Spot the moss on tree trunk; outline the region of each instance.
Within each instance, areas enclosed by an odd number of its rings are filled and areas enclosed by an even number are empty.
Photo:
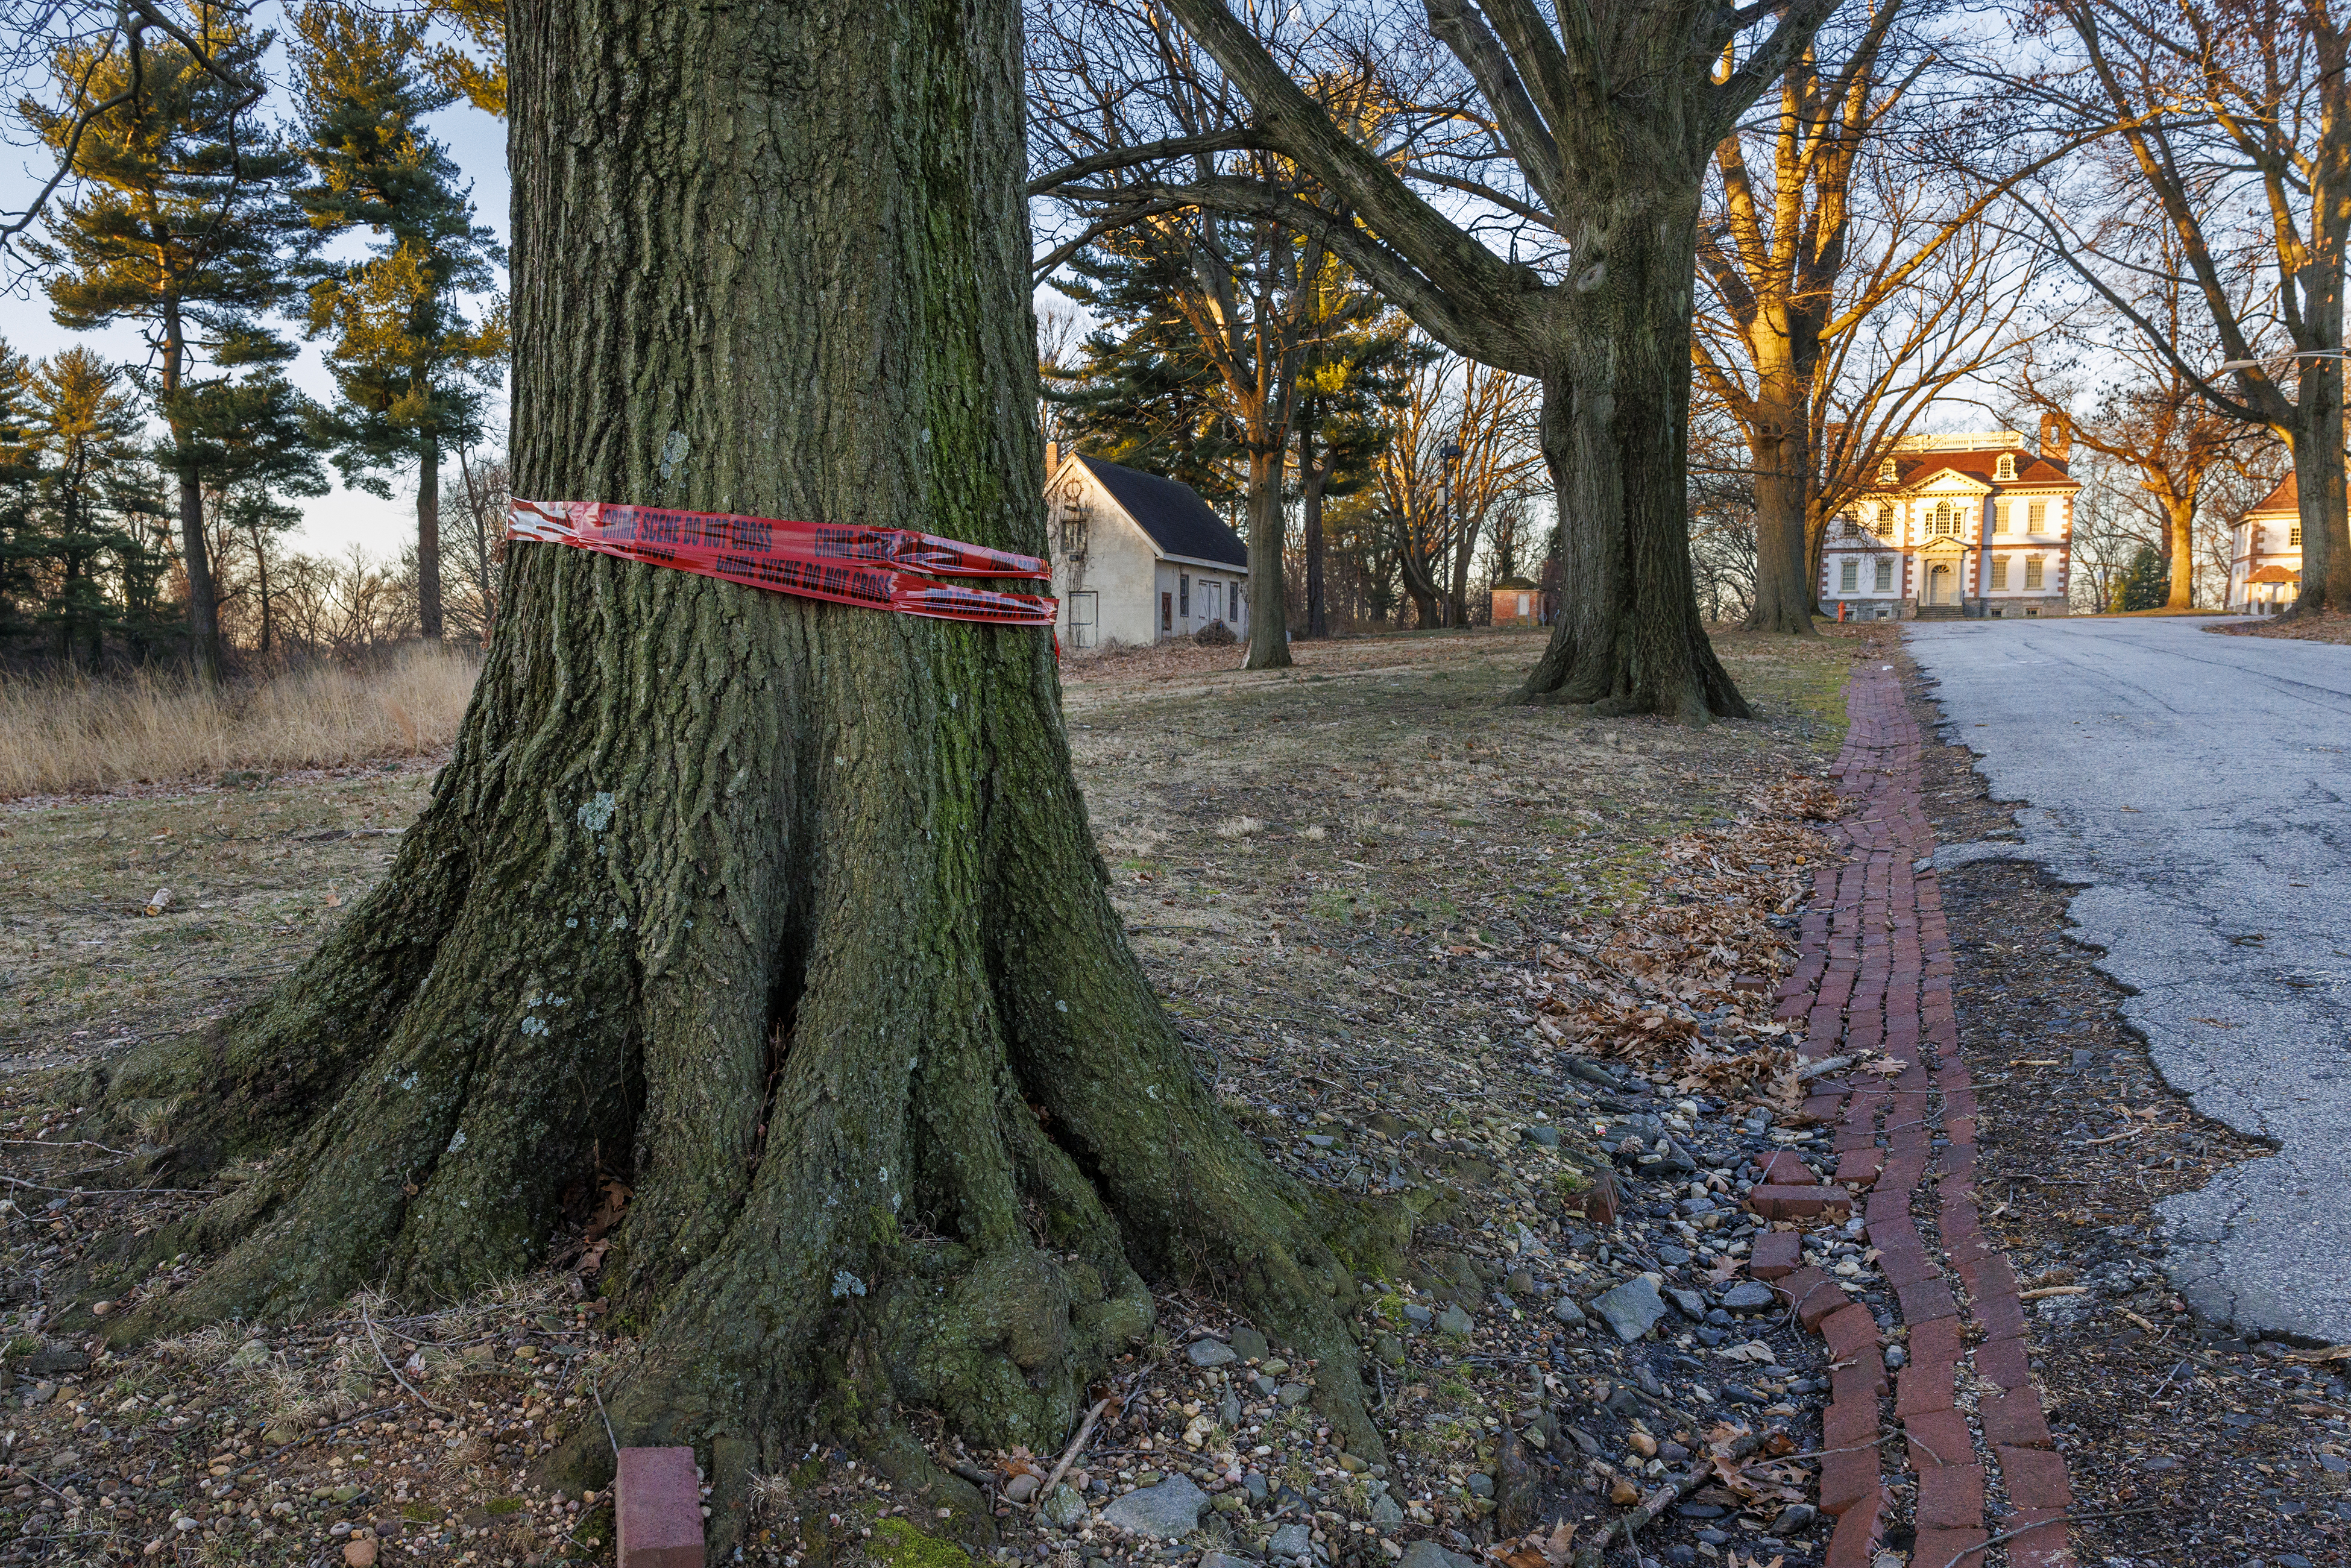
[[[453,757],[385,882],[277,993],[214,1030],[130,1057],[104,1085],[109,1112],[178,1104],[188,1167],[269,1151],[264,1172],[158,1243],[217,1255],[200,1282],[122,1323],[127,1337],[205,1319],[317,1312],[364,1283],[417,1299],[465,1291],[543,1260],[565,1185],[600,1166],[624,1173],[635,1194],[601,1280],[643,1353],[605,1400],[622,1442],[692,1442],[734,1507],[747,1471],[782,1467],[817,1425],[922,1469],[892,1411],[922,1405],[978,1441],[1043,1446],[1062,1437],[1090,1378],[1150,1325],[1145,1273],[1210,1286],[1322,1364],[1317,1399],[1351,1448],[1375,1455],[1348,1328],[1353,1276],[1401,1241],[1401,1218],[1297,1184],[1226,1121],[1129,953],[1072,776],[1048,638],[826,606],[540,543],[514,547],[496,633]],[[1006,0],[717,8],[517,0],[512,10],[516,493],[891,524],[1030,552],[1044,542],[1021,159],[1019,11]],[[601,1429],[569,1457],[590,1473],[609,1461]]]

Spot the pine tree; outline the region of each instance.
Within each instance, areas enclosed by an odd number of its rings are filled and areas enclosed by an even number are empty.
[[[204,389],[193,402],[190,420],[206,493],[213,502],[217,526],[226,538],[239,540],[253,551],[260,605],[259,651],[266,655],[276,645],[269,570],[272,541],[299,524],[302,514],[284,497],[325,496],[331,487],[320,465],[319,432],[328,423],[326,411],[289,383],[282,368],[296,357],[296,350],[267,333],[247,332],[221,346],[213,358],[221,370],[246,371],[241,380],[224,380]]]
[[[1411,371],[1438,353],[1435,346],[1415,335],[1402,312],[1385,311],[1358,325],[1370,297],[1334,261],[1318,285],[1333,297],[1325,313],[1335,324],[1311,344],[1299,378],[1297,468],[1305,551],[1307,637],[1328,637],[1324,500],[1353,495],[1376,480],[1378,455],[1394,434],[1393,415],[1406,397]]]
[[[2135,553],[2131,564],[2119,587],[2117,609],[2125,612],[2158,609],[2166,605],[2168,590],[2167,567],[2160,552],[2154,546],[2142,544]]]
[[[298,200],[322,235],[367,228],[378,240],[367,258],[322,275],[311,287],[307,331],[335,340],[328,357],[341,399],[331,426],[337,465],[354,486],[390,496],[381,470],[413,465],[415,472],[419,612],[423,635],[437,640],[443,632],[438,477],[444,451],[480,440],[488,390],[496,384],[507,346],[503,308],[469,320],[460,299],[490,287],[505,256],[488,229],[475,225],[470,194],[446,149],[425,133],[423,120],[457,96],[426,75],[419,26],[330,5],[312,5],[298,13],[300,125],[314,178]]]
[[[237,84],[256,78],[272,37],[222,9],[201,5],[188,24],[216,68],[208,68],[176,40],[101,51],[78,46],[61,51],[52,66],[61,101],[27,107],[37,131],[62,155],[70,142],[79,195],[57,208],[47,242],[26,247],[52,274],[47,286],[56,320],[73,329],[91,329],[120,321],[140,322],[155,361],[145,382],[170,430],[169,468],[176,483],[178,526],[189,591],[189,626],[199,672],[217,681],[225,657],[204,529],[202,486],[186,399],[204,383],[204,364],[212,348],[281,301],[287,292],[287,248],[299,243],[304,226],[286,195],[299,163],[258,118],[256,96]],[[123,92],[126,101],[93,118],[74,141],[78,112]]]
[[[1076,364],[1067,371],[1050,371],[1046,398],[1064,410],[1060,427],[1070,441],[1093,456],[1180,480],[1221,511],[1232,511],[1241,500],[1247,473],[1238,441],[1226,413],[1219,377],[1199,350],[1197,337],[1167,302],[1181,283],[1182,257],[1171,248],[1146,244],[1147,236],[1126,235],[1114,246],[1090,246],[1069,264],[1072,277],[1056,279],[1055,286],[1104,322],[1083,340]]]
[[[37,536],[35,492],[40,466],[39,455],[29,432],[30,367],[26,360],[0,339],[0,640],[15,640],[28,626],[35,587],[35,566],[40,555]]]
[[[87,349],[77,347],[53,356],[36,368],[29,381],[29,434],[43,461],[37,488],[37,543],[45,559],[48,585],[37,621],[53,633],[58,656],[91,670],[102,664],[104,633],[120,621],[120,601],[107,591],[107,565],[132,546],[115,519],[118,487],[137,458],[143,422],[133,395],[122,388],[120,372]]]

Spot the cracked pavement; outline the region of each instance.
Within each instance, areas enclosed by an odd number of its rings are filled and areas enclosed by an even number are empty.
[[[2206,619],[1934,622],[1908,627],[1907,649],[1935,685],[1949,739],[1972,747],[1995,800],[2019,801],[2020,845],[1953,846],[1955,861],[2013,852],[2082,887],[2069,907],[2078,938],[2105,950],[2099,967],[2130,990],[2124,1017],[2147,1040],[2156,1069],[2201,1113],[2276,1149],[2160,1206],[2168,1270],[2195,1311],[2246,1333],[2332,1343],[2351,1343],[2351,1040],[2345,1029],[2351,965],[2351,646],[2208,634]]]

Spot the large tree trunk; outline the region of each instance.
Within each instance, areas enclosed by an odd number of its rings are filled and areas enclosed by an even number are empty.
[[[1059,1444],[1091,1378],[1152,1321],[1139,1270],[1213,1288],[1320,1362],[1316,1398],[1351,1449],[1377,1458],[1347,1329],[1351,1273],[1402,1239],[1396,1216],[1289,1179],[1225,1119],[1127,948],[1072,776],[1048,637],[822,605],[549,544],[515,546],[496,632],[454,753],[381,888],[276,993],[206,1034],[140,1051],[104,1085],[109,1113],[177,1103],[190,1168],[275,1149],[266,1171],[154,1244],[220,1255],[200,1281],[113,1331],[137,1336],[202,1320],[317,1311],[363,1284],[441,1300],[542,1261],[565,1186],[604,1162],[635,1192],[601,1285],[643,1337],[634,1372],[603,1396],[621,1443],[692,1442],[734,1510],[747,1472],[784,1468],[820,1430],[903,1464],[985,1531],[978,1498],[929,1468],[892,1418],[899,1401],[935,1409],[981,1443]],[[512,8],[516,493],[892,524],[1034,553],[1044,547],[1020,121],[1019,10],[1008,0],[688,8],[602,0],[517,0]],[[572,1476],[610,1469],[601,1425],[559,1456]]]
[[[1690,241],[1695,221],[1695,183],[1687,194],[1666,188],[1619,200],[1602,225],[1574,237],[1577,275],[1561,300],[1556,350],[1542,381],[1541,444],[1561,507],[1564,593],[1555,634],[1519,694],[1521,700],[1593,706],[1606,713],[1657,712],[1698,724],[1713,716],[1751,716],[1713,652],[1698,613],[1687,527],[1686,458],[1689,377]]]
[[[1287,605],[1283,584],[1285,519],[1280,497],[1287,438],[1277,444],[1251,446],[1249,497],[1249,532],[1247,544],[1249,570],[1250,611],[1245,668],[1255,670],[1290,667],[1293,663],[1288,643]]]
[[[2193,526],[2196,506],[2195,496],[2168,495],[2160,497],[2166,517],[2165,554],[2168,575],[2167,610],[2184,611],[2192,608],[2194,570]]]
[[[1757,552],[1756,594],[1745,623],[1746,630],[1812,635],[1814,595],[1809,559],[1809,505],[1811,498],[1808,402],[1796,385],[1778,385],[1767,380],[1757,400],[1757,425],[1748,433],[1754,474]]]
[[[1323,493],[1328,476],[1326,466],[1316,458],[1312,404],[1310,400],[1302,419],[1299,440],[1302,527],[1305,564],[1306,637],[1314,640],[1328,639],[1329,633],[1324,575],[1326,545],[1322,518]]]
[[[418,538],[417,562],[420,632],[427,641],[441,641],[444,632],[440,532],[440,497],[439,474],[441,453],[437,436],[427,434],[420,440],[416,511]]]
[[[2343,432],[2342,380],[2333,365],[2320,362],[2304,370],[2299,405],[2290,427],[2281,433],[2290,444],[2296,480],[2304,552],[2300,591],[2294,607],[2296,613],[2351,609],[2351,535],[2346,535],[2346,482]]]

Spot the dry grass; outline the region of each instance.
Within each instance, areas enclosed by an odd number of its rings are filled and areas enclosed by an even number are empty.
[[[143,674],[120,681],[59,676],[0,680],[0,799],[105,790],[136,783],[214,776],[225,771],[347,767],[361,761],[437,753],[451,743],[479,671],[475,658],[417,648],[365,673],[323,664],[256,683],[208,690],[179,678]]]

